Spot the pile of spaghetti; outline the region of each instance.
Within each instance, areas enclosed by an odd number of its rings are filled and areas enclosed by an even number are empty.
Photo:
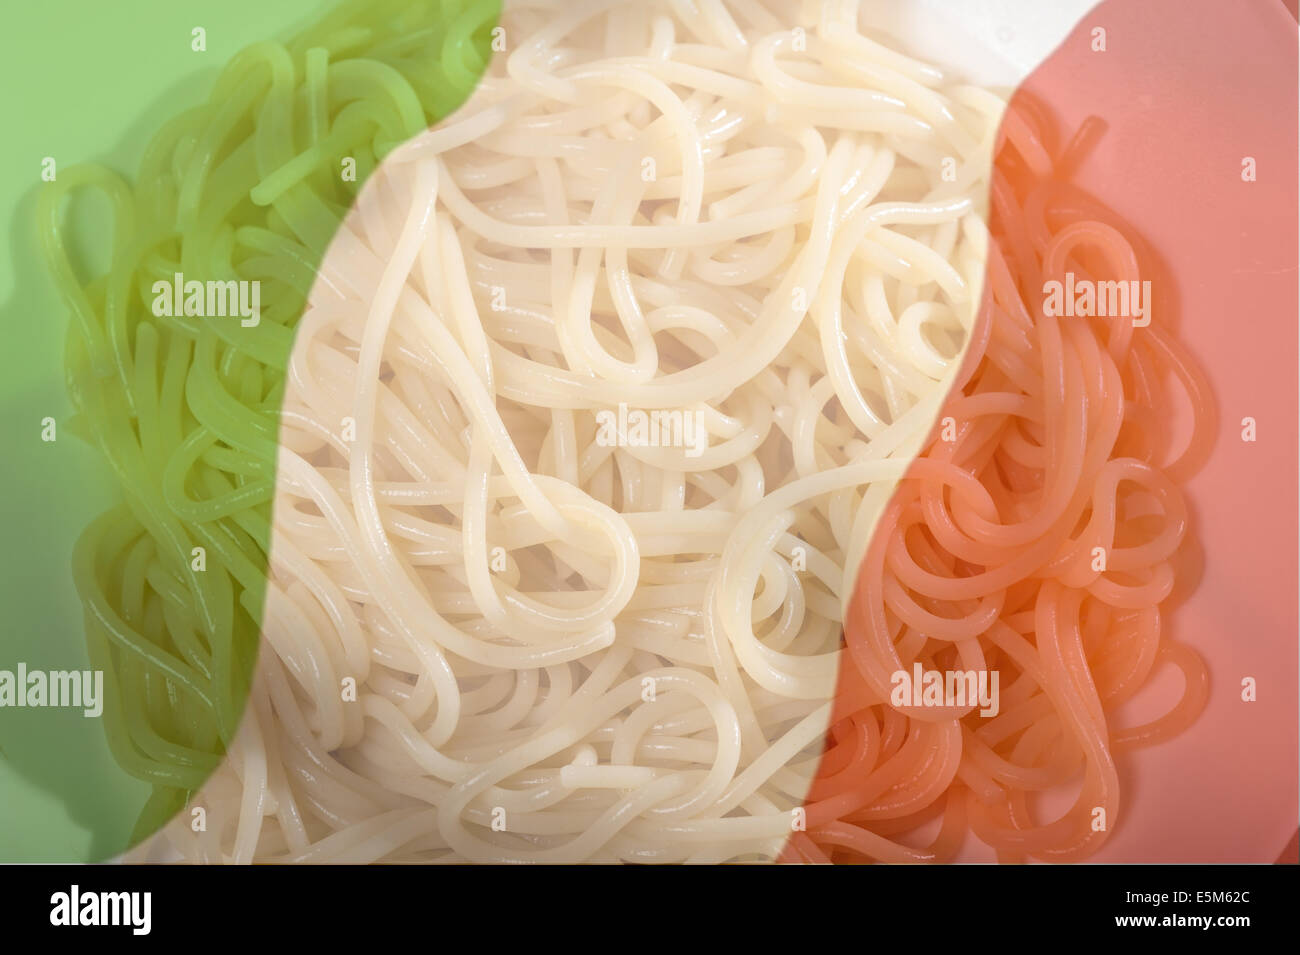
[[[325,255],[287,367],[260,676],[237,744],[192,805],[207,810],[207,830],[193,833],[185,813],[170,833],[186,858],[217,861],[751,861],[776,859],[797,821],[821,755],[839,668],[844,605],[877,513],[923,440],[956,371],[980,296],[990,160],[1005,100],[885,45],[853,2],[526,0],[506,5],[494,57],[474,97],[456,114],[386,158]],[[692,427],[639,435],[632,421],[658,415]]]
[[[120,645],[150,651],[120,736],[160,779],[159,815],[187,802],[166,835],[193,861],[754,861],[914,861],[952,859],[971,833],[1006,860],[1085,858],[1121,819],[1117,751],[1174,735],[1204,704],[1207,674],[1163,626],[1188,520],[1177,486],[1207,450],[1209,395],[1158,307],[1152,324],[1046,315],[1045,281],[1161,280],[1157,263],[1114,215],[1069,183],[1096,127],[1057,150],[1040,107],[965,84],[880,42],[853,0],[790,4],[780,0],[518,0],[492,30],[494,58],[466,107],[432,130],[411,97],[332,114],[343,92],[403,89],[390,70],[337,63],[313,45],[301,52],[308,96],[293,95],[284,56],[243,80],[273,105],[218,136],[221,154],[257,130],[230,162],[232,206],[262,223],[207,239],[202,155],[166,139],[157,155],[194,159],[193,175],[163,192],[166,225],[143,274],[204,273],[233,236],[243,274],[312,285],[283,370],[237,325],[153,323],[115,272],[124,310],[86,355],[116,364],[144,400],[104,407],[136,474],[160,471],[162,486],[85,549],[87,591]],[[893,703],[893,678],[914,668],[999,673],[998,711]],[[239,708],[223,647],[257,627],[263,642],[246,714],[222,764],[203,782]],[[364,127],[377,166],[335,235],[333,161]],[[1153,722],[1128,727],[1117,712],[1167,663],[1184,672],[1182,701]],[[606,434],[600,420],[658,413],[696,424],[686,443]],[[218,693],[228,704],[202,735],[149,716]],[[190,584],[183,543],[204,541],[241,585]],[[284,297],[265,325],[286,346],[301,298]],[[1181,403],[1200,418],[1175,454],[1167,419]],[[446,45],[488,36],[486,19],[467,14]],[[181,442],[151,444],[154,399]],[[1039,797],[1073,800],[1047,824]],[[266,566],[240,557],[269,533]],[[311,232],[307,255],[283,233]],[[272,521],[246,511],[273,500]]]
[[[117,767],[152,787],[133,832],[105,835],[103,851],[114,853],[153,833],[181,809],[220,763],[244,713],[259,647],[268,564],[279,416],[294,331],[325,250],[364,182],[386,153],[455,109],[473,89],[484,67],[500,0],[344,0],[288,42],[254,43],[227,62],[206,100],[169,119],[144,146],[138,172],[131,181],[99,163],[67,167],[39,193],[39,238],[48,269],[70,313],[66,362],[73,432],[103,453],[120,500],[83,531],[74,553],[74,579],[83,604],[89,661],[106,675],[104,728]],[[153,286],[179,274],[199,283],[240,283],[260,289],[261,316],[254,328],[228,316],[155,313]],[[108,228],[65,211],[88,200],[109,205]],[[108,257],[108,270],[91,277],[79,251],[98,243]]]
[[[944,861],[961,849],[967,827],[1005,862],[1079,860],[1095,852],[1119,822],[1123,795],[1115,755],[1170,738],[1195,721],[1208,696],[1208,671],[1194,651],[1170,637],[1166,618],[1189,518],[1177,484],[1200,466],[1214,436],[1213,407],[1204,377],[1173,339],[1167,309],[1147,325],[1129,318],[1055,317],[1045,307],[1045,287],[1073,272],[1073,283],[1151,280],[1157,295],[1168,286],[1159,261],[1116,215],[1070,182],[1073,170],[1104,125],[1089,119],[1064,149],[1054,148],[1046,109],[1022,91],[1004,117],[993,181],[990,249],[983,305],[956,385],[930,441],[882,515],[860,573],[844,628],[847,648],[827,754],[809,796],[807,832],[794,834],[784,858],[807,861]],[[980,705],[891,706],[892,677],[920,662],[924,671],[998,672],[1000,693],[996,715],[982,716]],[[1182,695],[1157,718],[1126,726],[1119,711],[1164,663],[1182,671]]]

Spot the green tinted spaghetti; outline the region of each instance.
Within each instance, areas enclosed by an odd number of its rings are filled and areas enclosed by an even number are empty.
[[[486,64],[500,0],[353,0],[286,44],[265,42],[246,48],[223,69],[207,101],[165,123],[147,147],[133,182],[100,165],[64,170],[39,196],[41,250],[71,316],[66,352],[67,384],[76,415],[71,429],[101,449],[121,490],[121,501],[90,524],[75,547],[74,562],[92,666],[105,672],[105,725],[114,758],[126,772],[154,786],[131,841],[147,836],[178,810],[218,764],[239,723],[256,658],[265,591],[280,407],[294,330],[327,247],[369,175],[387,152],[456,108],[472,90]],[[62,217],[68,199],[98,192],[112,207],[111,260],[105,273],[85,280],[74,266]],[[195,308],[159,309],[160,286],[181,278],[210,290],[256,288],[260,307],[255,319]]]

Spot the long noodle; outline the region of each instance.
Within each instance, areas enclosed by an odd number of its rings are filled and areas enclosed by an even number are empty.
[[[1169,738],[1189,726],[1206,704],[1209,674],[1196,652],[1170,638],[1165,622],[1179,547],[1187,531],[1187,512],[1176,482],[1203,460],[1215,431],[1208,386],[1172,338],[1166,313],[1144,328],[1127,318],[1056,317],[1045,308],[1044,285],[1071,272],[1086,281],[1161,279],[1158,265],[1118,217],[1069,182],[1080,148],[1100,130],[1094,120],[1061,152],[1053,153],[1050,125],[1035,100],[1021,92],[1011,103],[995,168],[988,273],[984,304],[956,389],[939,414],[949,432],[936,431],[881,518],[859,576],[846,625],[847,652],[826,763],[809,796],[807,835],[789,846],[787,858],[810,858],[817,848],[832,861],[888,859],[910,851],[917,860],[943,861],[961,848],[962,821],[1004,861],[1075,861],[1093,854],[1115,828],[1123,803],[1116,753]],[[991,719],[971,707],[891,706],[891,675],[919,663],[925,671],[997,670],[1002,706]],[[1163,663],[1180,669],[1184,689],[1166,713],[1142,725],[1123,726],[1117,712]],[[945,820],[930,845],[915,851],[873,837],[916,831],[938,814]],[[1190,440],[1170,449],[1171,414],[1182,405],[1191,411]],[[1038,809],[1035,794],[1072,789],[1064,810]]]

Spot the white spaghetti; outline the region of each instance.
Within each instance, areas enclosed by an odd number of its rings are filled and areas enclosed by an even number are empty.
[[[840,655],[842,614],[876,514],[932,424],[977,308],[987,243],[981,208],[1002,101],[861,33],[856,2],[793,3],[782,0],[526,0],[506,5],[504,44],[473,99],[449,120],[395,152],[374,175],[328,253],[297,331],[285,401],[260,672],[237,743],[193,805],[206,807],[206,831],[194,832],[186,812],[166,831],[172,846],[193,861],[743,861],[775,858],[791,831],[820,757]]]

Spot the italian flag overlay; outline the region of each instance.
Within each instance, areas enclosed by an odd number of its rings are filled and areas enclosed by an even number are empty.
[[[422,655],[419,634],[485,633],[550,605],[521,582],[538,547],[575,548],[553,589],[622,604],[612,627],[572,633],[523,707],[544,709],[560,671],[599,684],[621,643],[650,660],[678,636],[633,595],[571,583],[639,574],[642,588],[671,586],[647,541],[677,532],[667,516],[634,520],[638,543],[556,536],[594,506],[578,464],[545,478],[555,523],[523,531],[510,459],[465,421],[497,413],[535,472],[558,460],[559,399],[508,387],[537,312],[576,294],[529,264],[474,285],[446,264],[460,224],[511,216],[511,199],[472,201],[516,160],[553,132],[464,134],[450,147],[427,135],[509,82],[564,98],[565,88],[505,66],[517,40],[566,36],[573,9],[485,0],[234,1],[199,12],[135,0],[129,13],[81,10],[58,53],[23,47],[22,35],[57,34],[75,5],[56,2],[15,11],[7,42],[21,135],[3,158],[12,252],[0,270],[5,326],[5,633],[0,649],[0,862],[159,858],[159,832],[171,825],[205,861],[369,861],[418,857],[421,840],[466,861],[581,861],[640,860],[615,810],[585,830],[555,813],[544,835],[512,833],[508,819],[548,809],[572,789],[620,790],[628,820],[680,799],[681,852],[658,829],[643,861],[910,862],[1276,862],[1295,832],[1297,813],[1297,349],[1297,27],[1282,5],[1196,0],[1110,0],[1081,10],[1033,54],[1014,42],[1026,23],[1001,23],[991,38],[1019,51],[988,158],[974,203],[985,223],[963,340],[938,365],[889,470],[838,520],[865,531],[824,567],[792,538],[776,569],[754,566],[754,598],[779,624],[664,667],[616,713],[614,731],[560,740],[537,764],[558,773],[502,809],[498,766],[531,723],[501,715],[527,694],[490,651]],[[443,252],[408,264],[435,311],[484,317],[435,341],[432,361],[396,318],[400,290],[380,278],[410,248],[409,229]],[[734,724],[738,761],[714,795],[726,818],[781,814],[779,834],[755,824],[753,845],[698,835],[687,797],[663,780],[675,770],[708,792]],[[714,328],[674,298],[674,281],[735,298],[726,268],[684,273],[670,246],[632,242],[621,258],[658,255],[654,321]],[[846,581],[812,608],[835,621],[829,651],[801,658],[777,584],[807,574]],[[716,703],[685,744],[662,726],[695,717],[669,694],[729,693],[796,701],[765,727]],[[802,791],[737,796],[758,757],[798,724]],[[401,546],[386,565],[349,484],[351,459],[410,474],[410,498],[379,480],[372,521]],[[483,514],[418,461],[423,426],[483,475]],[[635,160],[649,200],[672,198],[639,224],[668,228],[685,207],[690,175],[661,156]],[[796,11],[768,31],[791,85],[812,74],[819,18]],[[683,473],[713,465],[726,424],[678,410]],[[711,511],[723,547],[786,533],[752,502]],[[628,441],[641,413],[592,385],[589,442]],[[442,664],[464,697],[500,696],[467,719],[477,735],[447,770],[457,719],[437,704]],[[414,366],[452,388],[457,408],[433,391],[396,411],[394,380]],[[477,146],[452,183],[432,179],[418,152]],[[444,571],[464,595],[420,620],[419,588]],[[812,239],[795,227],[771,294],[800,292],[798,248]],[[443,558],[468,542],[482,525],[484,575]],[[370,546],[383,576],[320,570]],[[892,267],[907,275],[917,243],[900,227]],[[761,367],[794,396],[832,392],[781,373]],[[745,198],[754,216],[783,214],[776,195]],[[542,626],[508,636],[511,648],[545,645]],[[539,851],[558,832],[571,839],[575,858]],[[609,95],[654,100],[653,86],[613,87]],[[736,51],[696,55],[721,73]],[[599,211],[618,208],[612,193],[582,197]],[[554,253],[583,266],[583,239]],[[815,290],[799,307],[822,322]],[[438,191],[425,220],[408,210]],[[703,23],[727,5],[697,3]],[[519,347],[491,351],[483,332]],[[377,426],[376,450],[353,450]],[[336,499],[354,524],[331,520]]]

